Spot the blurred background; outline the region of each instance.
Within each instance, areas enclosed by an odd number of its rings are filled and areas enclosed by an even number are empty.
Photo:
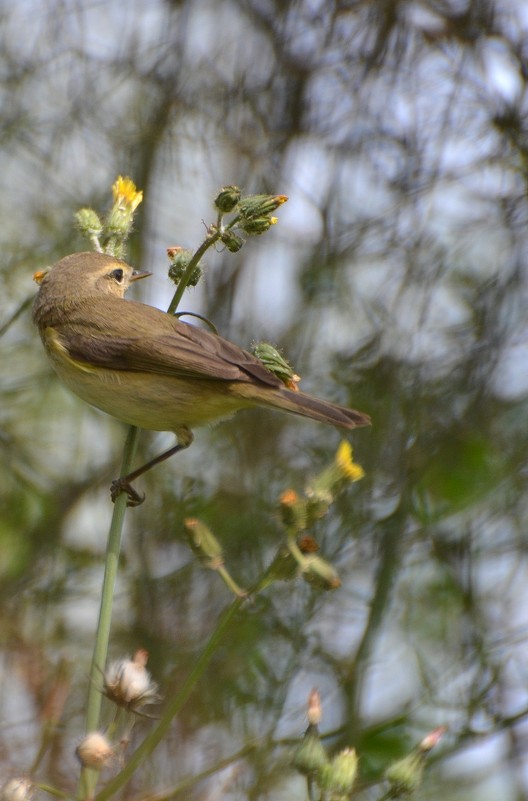
[[[237,253],[208,253],[205,282],[187,294],[182,307],[210,316],[222,334],[245,347],[263,338],[281,347],[303,379],[303,389],[371,414],[374,425],[349,437],[367,478],[349,487],[313,532],[343,584],[328,594],[301,582],[279,584],[244,608],[168,737],[127,789],[126,798],[138,798],[221,764],[225,767],[176,797],[192,799],[305,799],[307,783],[290,767],[288,746],[306,729],[306,702],[313,687],[321,693],[328,750],[355,746],[360,756],[361,798],[379,799],[382,771],[437,725],[450,728],[431,756],[420,799],[519,801],[528,797],[528,618],[527,499],[528,352],[526,244],[528,161],[528,8],[522,0],[150,0],[1,1],[0,258],[0,781],[26,773],[71,792],[79,774],[73,751],[83,731],[89,664],[98,611],[105,541],[112,510],[107,487],[118,470],[126,428],[71,396],[56,382],[30,319],[33,272],[86,245],[73,228],[73,213],[81,206],[110,207],[110,187],[118,174],[129,175],[145,193],[129,248],[129,262],[155,273],[133,296],[164,309],[171,298],[166,247],[198,247],[215,215],[211,202],[222,185],[289,195],[276,226]],[[231,596],[216,575],[197,564],[183,539],[183,518],[204,519],[223,543],[227,565],[241,586],[251,585],[283,542],[276,501],[285,488],[298,490],[333,458],[341,436],[331,428],[271,412],[252,411],[198,434],[192,448],[138,481],[148,500],[127,516],[110,651],[113,658],[147,648],[150,669],[166,699],[179,689]],[[171,435],[143,433],[137,463],[171,445]],[[153,723],[140,719],[134,728],[133,748]]]

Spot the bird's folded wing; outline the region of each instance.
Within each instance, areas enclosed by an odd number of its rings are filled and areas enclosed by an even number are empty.
[[[130,336],[122,336],[122,331],[117,335],[111,335],[113,325],[104,325],[104,319],[99,318],[97,329],[85,326],[81,320],[71,321],[69,325],[61,325],[58,329],[59,340],[72,359],[98,367],[117,370],[171,375],[178,378],[205,379],[228,381],[257,382],[273,387],[281,387],[283,382],[267,370],[259,360],[236,345],[216,335],[181,322],[152,308],[156,312],[151,321],[157,333],[148,332]]]

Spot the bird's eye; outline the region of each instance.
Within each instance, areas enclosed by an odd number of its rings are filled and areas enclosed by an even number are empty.
[[[124,273],[123,269],[119,268],[117,268],[110,273],[110,276],[118,283],[123,283]]]

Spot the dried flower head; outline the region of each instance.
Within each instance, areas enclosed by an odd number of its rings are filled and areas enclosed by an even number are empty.
[[[75,753],[82,766],[99,770],[107,766],[111,761],[114,755],[114,750],[107,738],[101,732],[91,732],[85,736],[76,749]]]
[[[30,780],[26,778],[18,777],[9,780],[0,790],[0,801],[30,801],[33,794],[33,786]]]
[[[141,649],[134,654],[133,659],[125,658],[114,661],[109,666],[104,675],[104,694],[113,702],[133,712],[137,712],[144,706],[159,700],[157,684],[153,682],[146,666],[148,659],[148,651]]]

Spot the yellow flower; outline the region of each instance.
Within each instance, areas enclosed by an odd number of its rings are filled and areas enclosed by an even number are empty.
[[[360,480],[364,477],[364,470],[360,465],[354,462],[352,457],[353,455],[352,448],[349,442],[345,440],[343,440],[338,448],[335,459],[335,464],[344,478],[353,482]]]
[[[119,176],[113,185],[112,190],[115,204],[119,206],[125,206],[129,211],[133,212],[142,201],[143,197],[143,192],[137,190],[133,181],[127,177]]]

